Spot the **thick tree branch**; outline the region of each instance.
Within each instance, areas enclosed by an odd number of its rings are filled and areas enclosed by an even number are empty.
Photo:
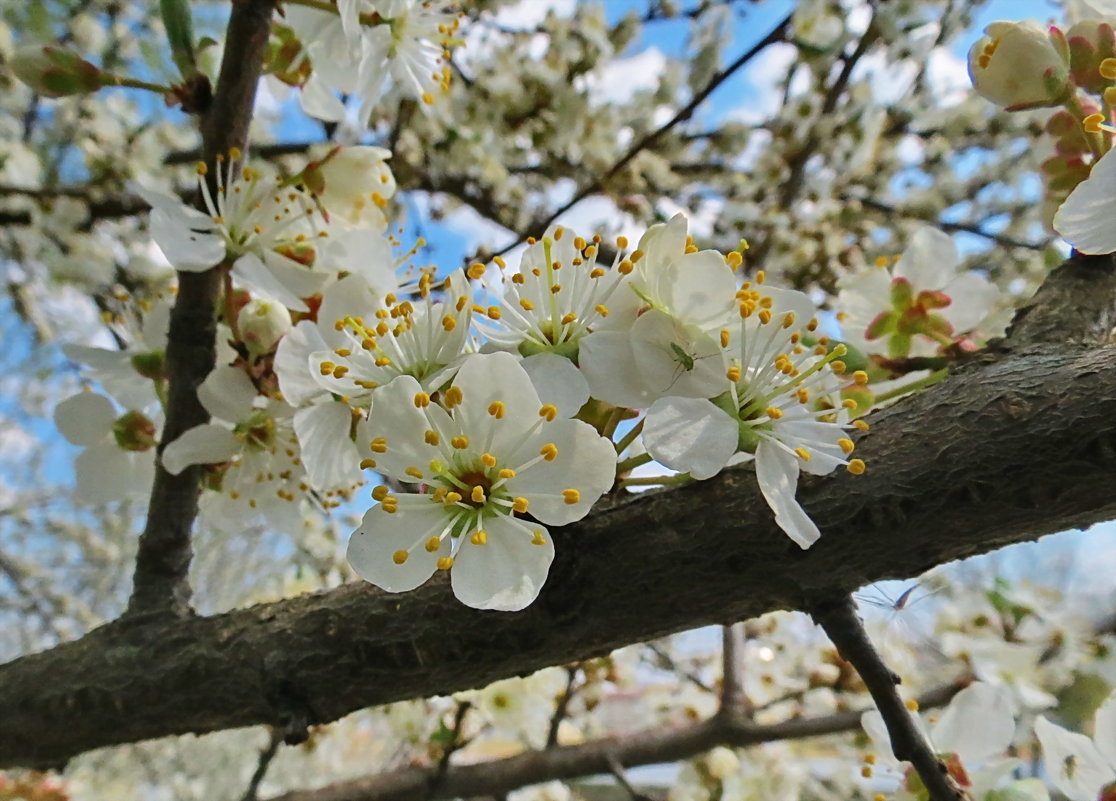
[[[960,801],[968,798],[949,774],[945,765],[938,759],[929,743],[918,728],[895,688],[902,681],[888,667],[872,644],[858,615],[851,596],[843,596],[834,601],[824,602],[808,611],[825,631],[844,659],[854,666],[873,698],[887,728],[893,754],[898,760],[911,762],[933,801]]]
[[[601,655],[616,647],[708,623],[730,623],[775,609],[802,608],[873,581],[915,575],[936,564],[1116,517],[1116,348],[1042,350],[969,365],[941,383],[876,415],[873,429],[857,445],[869,472],[802,479],[798,495],[824,534],[808,552],[798,549],[777,529],[748,469],[729,470],[714,479],[604,507],[580,522],[555,532],[557,556],[540,598],[523,613],[477,612],[458,603],[444,578],[404,595],[389,595],[362,583],[213,617],[104,626],[80,640],[0,666],[0,765],[56,763],[89,748],[166,735],[298,719],[323,723],[369,705],[460,690],[558,663]]]
[[[190,614],[188,572],[192,554],[190,534],[196,513],[201,466],[191,466],[175,477],[169,474],[158,460],[146,523],[139,545],[128,615],[169,613],[179,616]],[[160,449],[187,430],[210,419],[197,397],[196,389],[213,368],[215,360],[215,308],[220,289],[221,270],[213,269],[200,273],[179,272],[177,296],[171,314],[166,357],[169,380],[166,419]],[[226,35],[226,47],[213,102],[201,123],[205,161],[213,167],[218,157],[245,145],[269,31],[274,0],[244,0],[233,5]],[[210,168],[211,179],[216,181],[217,170]]]
[[[509,791],[529,784],[612,772],[612,763],[630,767],[675,761],[698,755],[719,745],[743,748],[767,742],[793,740],[857,730],[860,726],[861,710],[810,718],[795,718],[774,724],[758,725],[739,718],[719,715],[705,721],[684,727],[660,727],[577,745],[531,751],[504,759],[451,767],[433,795],[426,794],[434,768],[414,768],[337,783],[318,789],[286,793],[267,801],[433,801],[458,797],[501,796]],[[922,707],[944,706],[962,686],[964,682],[948,684],[930,691],[918,699]]]

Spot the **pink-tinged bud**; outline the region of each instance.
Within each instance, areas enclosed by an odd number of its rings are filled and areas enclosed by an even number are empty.
[[[1070,52],[1070,72],[1075,84],[1089,92],[1096,94],[1101,92],[1112,83],[1101,74],[1100,66],[1103,61],[1116,55],[1116,39],[1112,26],[1108,23],[1097,20],[1085,20],[1072,26],[1066,34]]]
[[[288,333],[292,326],[290,315],[287,309],[276,301],[258,298],[254,298],[241,309],[237,319],[239,336],[252,355],[260,355],[270,352],[284,335]]]
[[[1063,56],[1055,39],[1063,40],[1060,30],[1055,36],[1033,21],[1012,22],[997,21],[986,27],[984,36],[974,44],[969,53],[969,73],[976,91],[991,102],[1008,110],[1018,110],[1061,105],[1071,94],[1068,59]]]
[[[94,65],[71,52],[56,46],[27,45],[16,49],[9,63],[15,76],[39,94],[48,97],[60,97],[92,93],[112,82],[111,77]]]
[[[114,422],[112,430],[116,442],[121,449],[129,451],[145,451],[151,449],[157,444],[156,435],[157,428],[142,412],[130,411],[121,416]]]

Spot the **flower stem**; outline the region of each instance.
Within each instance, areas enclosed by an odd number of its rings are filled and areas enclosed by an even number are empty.
[[[942,368],[922,378],[907,384],[886,391],[875,396],[874,401],[880,402],[892,399],[907,394],[911,392],[929,387],[939,382],[949,374],[948,368]]]
[[[660,485],[667,486],[684,484],[694,480],[688,473],[682,473],[678,474],[661,476],[646,476],[627,478],[621,480],[621,486],[635,486]]]
[[[615,444],[616,450],[618,455],[623,454],[627,448],[631,445],[643,430],[645,420],[643,418],[637,423]]]
[[[644,453],[629,458],[622,461],[617,464],[617,474],[619,475],[653,460],[650,454]]]
[[[143,89],[163,95],[167,95],[173,93],[173,89],[168,86],[153,83],[130,77],[117,75],[106,75],[107,83],[104,85]]]

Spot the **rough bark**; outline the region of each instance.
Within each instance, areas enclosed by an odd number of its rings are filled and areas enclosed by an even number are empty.
[[[446,581],[435,581],[411,594],[389,595],[362,583],[213,617],[110,623],[80,640],[0,666],[0,765],[53,765],[90,748],[167,735],[266,723],[286,728],[293,738],[308,724],[330,721],[364,706],[470,688],[552,664],[604,654],[615,647],[708,623],[730,623],[775,609],[802,608],[872,581],[916,575],[933,565],[1116,516],[1116,348],[1045,348],[968,366],[930,390],[880,414],[857,448],[870,467],[863,477],[843,473],[801,482],[799,496],[824,533],[818,544],[802,552],[777,529],[748,469],[731,470],[711,480],[610,505],[555,534],[557,557],[541,597],[523,613],[476,612],[455,601]]]

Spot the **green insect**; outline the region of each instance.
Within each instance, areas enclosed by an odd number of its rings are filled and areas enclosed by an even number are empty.
[[[682,347],[676,343],[670,342],[670,348],[677,358],[683,370],[687,372],[694,370],[695,361],[694,357],[684,351]]]

